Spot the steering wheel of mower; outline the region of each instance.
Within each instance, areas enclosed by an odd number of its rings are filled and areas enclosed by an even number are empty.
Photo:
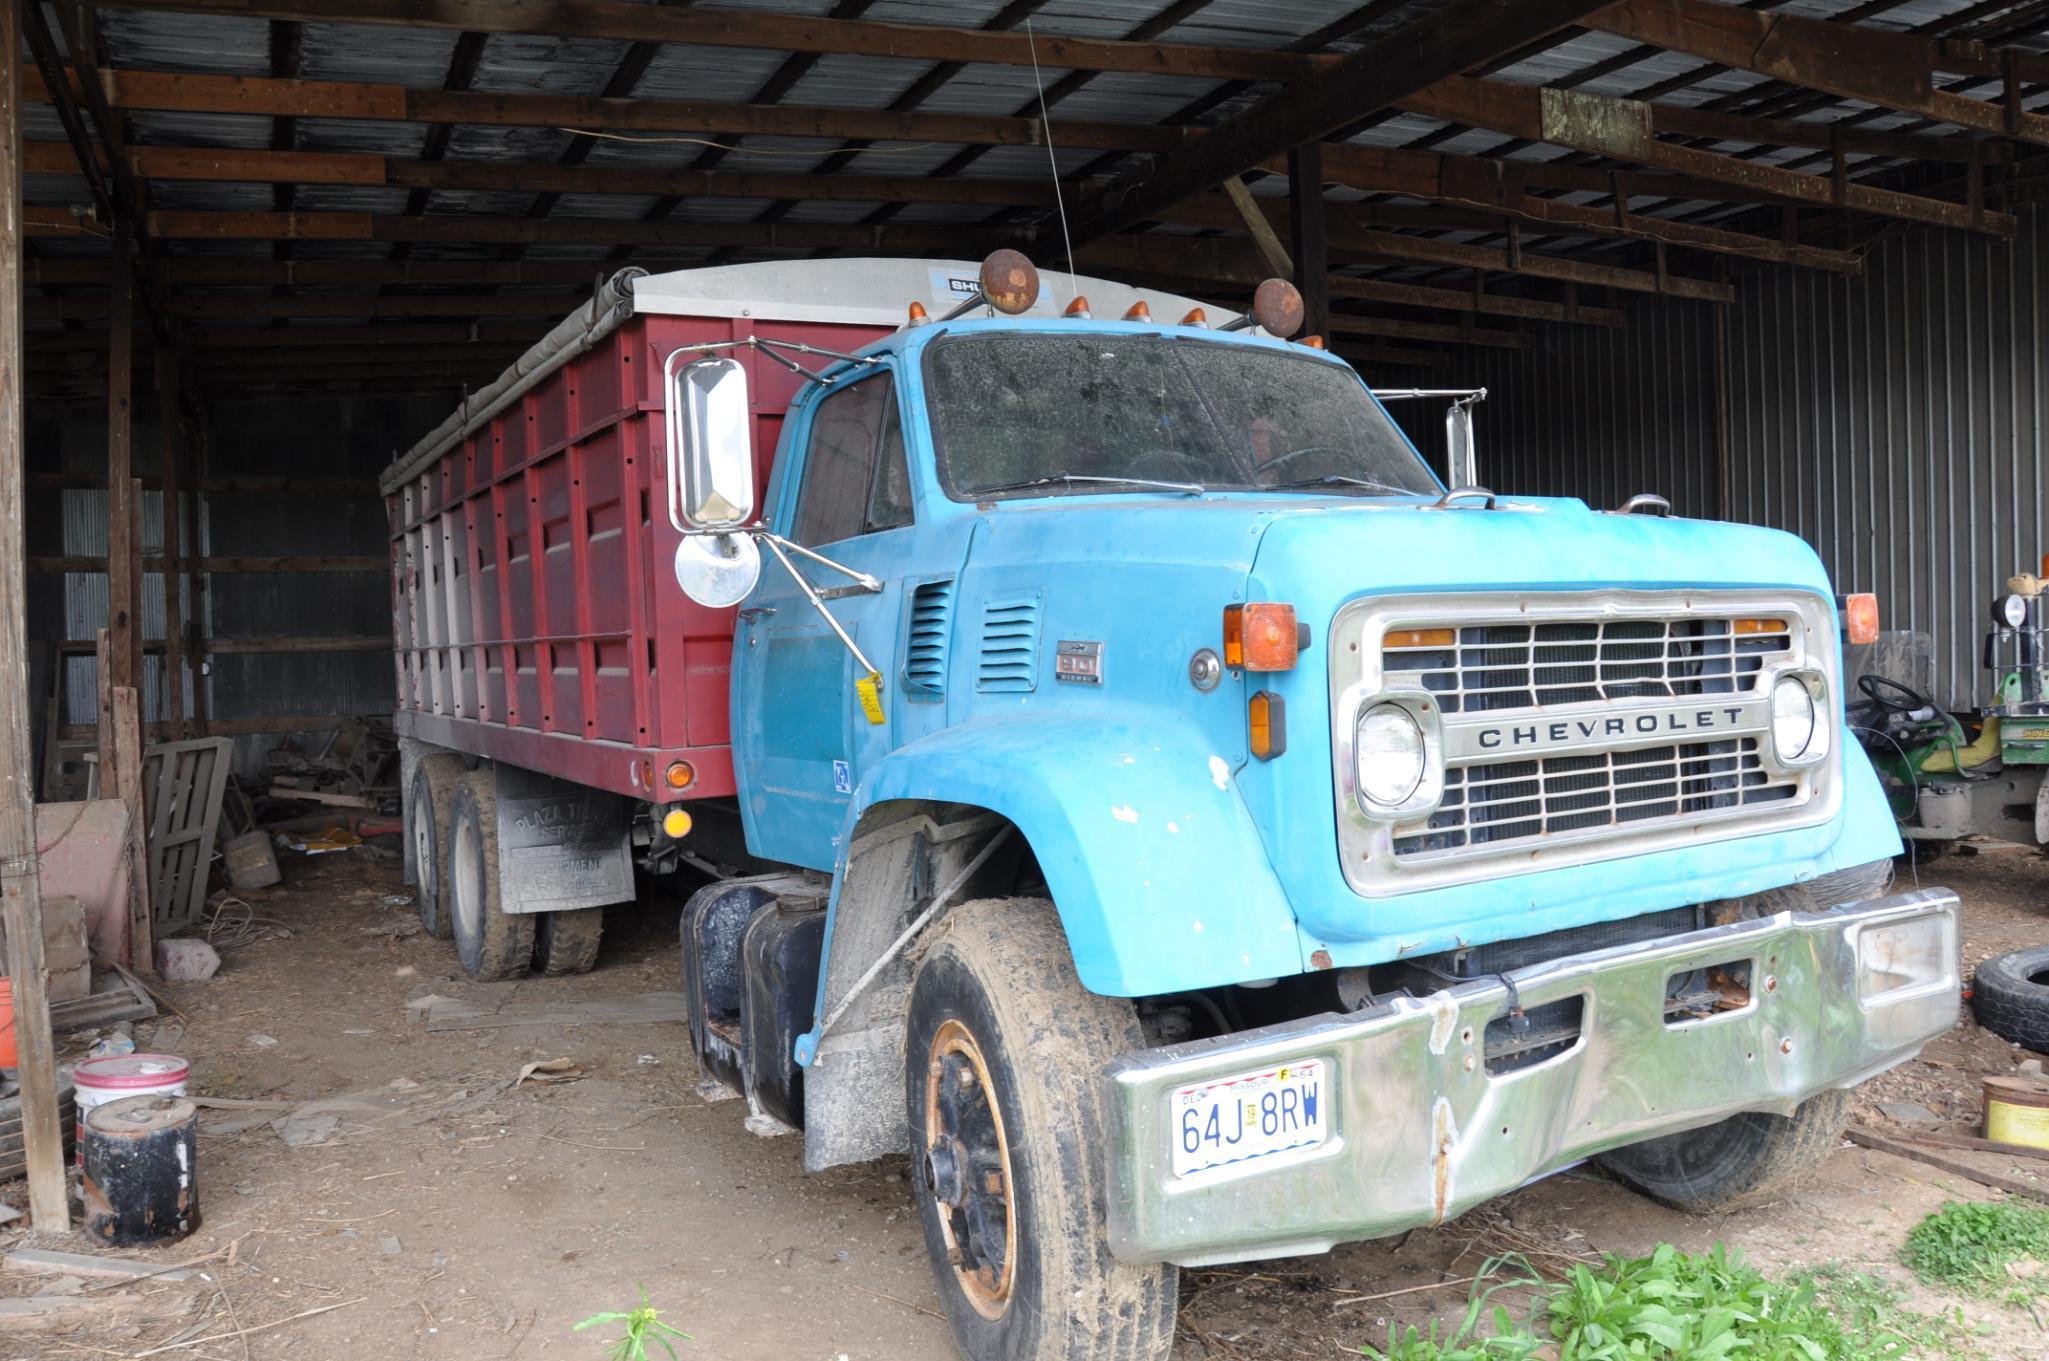
[[[1873,673],[1866,673],[1858,678],[1858,688],[1870,702],[1886,712],[1904,715],[1921,709],[1934,707],[1931,700],[1917,691],[1901,683]]]

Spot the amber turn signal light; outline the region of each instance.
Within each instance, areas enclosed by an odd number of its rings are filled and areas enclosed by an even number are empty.
[[[686,761],[677,760],[669,764],[665,771],[665,781],[670,788],[680,790],[688,788],[694,781],[694,768]]]
[[[1454,646],[1456,639],[1454,630],[1447,628],[1429,629],[1394,629],[1387,632],[1384,642],[1385,648],[1393,650],[1448,648]]]
[[[1842,616],[1845,640],[1853,645],[1868,645],[1877,641],[1880,633],[1878,598],[1874,593],[1849,594],[1843,599]]]
[[[1293,605],[1273,602],[1257,602],[1226,607],[1224,614],[1224,657],[1227,668],[1271,673],[1295,668],[1302,643]]]
[[[672,840],[680,840],[690,832],[693,826],[693,819],[687,811],[678,808],[669,810],[663,815],[662,826],[664,834]]]
[[[1251,753],[1259,760],[1268,761],[1284,753],[1287,746],[1284,698],[1269,691],[1261,690],[1252,695],[1248,703],[1248,742]]]

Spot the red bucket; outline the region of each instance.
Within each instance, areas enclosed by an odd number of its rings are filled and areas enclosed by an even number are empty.
[[[0,977],[0,1068],[14,1068],[18,1066],[18,1052],[12,1000],[11,978]]]

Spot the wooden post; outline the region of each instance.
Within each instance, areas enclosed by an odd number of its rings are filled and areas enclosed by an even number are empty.
[[[112,241],[109,305],[110,340],[107,395],[108,449],[107,461],[108,625],[112,642],[112,685],[136,686],[139,668],[139,605],[134,596],[130,558],[139,554],[131,502],[132,456],[131,399],[134,307],[133,284],[132,229],[118,217]]]
[[[130,967],[137,973],[154,977],[153,922],[154,887],[150,873],[150,858],[147,847],[147,803],[143,795],[143,737],[138,691],[132,687],[114,687],[111,692],[111,721],[114,733],[113,795],[125,804],[129,813],[130,907]]]
[[[163,715],[171,741],[185,738],[185,704],[183,594],[185,573],[179,469],[180,397],[180,366],[177,351],[165,346],[157,355],[157,374],[162,427],[160,462],[161,512],[166,570],[163,577],[165,631],[163,661],[165,685],[165,708]]]
[[[1304,300],[1303,334],[1328,336],[1330,325],[1329,261],[1327,243],[1326,203],[1323,193],[1323,167],[1322,142],[1312,140],[1289,151],[1290,220],[1291,254],[1295,265],[1294,280]]]
[[[193,617],[189,634],[193,695],[194,731],[203,737],[209,733],[209,697],[207,645],[210,620],[210,577],[199,570],[197,560],[204,550],[199,534],[200,505],[206,484],[208,433],[206,426],[206,407],[202,404],[191,452],[192,490],[185,508],[185,541],[192,570],[189,578],[193,585]]]
[[[22,70],[23,0],[0,0],[0,133],[0,922],[6,930],[32,1225],[40,1232],[66,1233],[70,1226],[53,1042],[49,1015],[31,773],[25,630],[23,332],[22,323],[23,246],[21,192],[21,99],[16,75]]]

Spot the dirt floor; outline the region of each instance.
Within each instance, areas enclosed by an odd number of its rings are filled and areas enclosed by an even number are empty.
[[[209,1109],[198,1151],[204,1226],[185,1243],[135,1255],[168,1265],[204,1258],[201,1278],[180,1286],[155,1281],[100,1293],[143,1305],[68,1336],[0,1331],[0,1357],[135,1357],[174,1341],[173,1358],[598,1358],[606,1329],[572,1333],[576,1321],[648,1298],[693,1339],[681,1355],[783,1361],[952,1358],[899,1161],[804,1177],[797,1142],[748,1134],[736,1104],[705,1104],[682,1023],[428,1031],[410,1001],[435,994],[494,1010],[546,1001],[618,998],[677,986],[673,910],[615,913],[597,972],[579,978],[484,985],[461,982],[451,946],[420,934],[396,867],[353,853],[286,860],[287,887],[248,897],[256,916],[288,932],[233,949],[216,980],[168,990],[190,1022],[139,1023],[137,1041],[191,1057],[195,1093],[276,1103],[346,1098],[308,1109]],[[1601,1252],[1641,1252],[1664,1240],[1695,1250],[1722,1238],[1768,1268],[1835,1262],[1907,1282],[1892,1257],[1906,1230],[1945,1200],[1999,1194],[1926,1165],[1844,1144],[1821,1177],[1776,1205],[1713,1222],[1671,1213],[1580,1170],[1552,1178],[1444,1228],[1310,1258],[1185,1273],[1177,1361],[1320,1357],[1385,1338],[1390,1323],[1457,1315],[1481,1261],[1511,1248],[1552,1269]],[[1966,899],[1966,963],[2046,938],[2049,861],[2018,849],[1993,849],[1924,866],[1923,881],[1954,886]],[[1918,1060],[1860,1092],[1860,1121],[1886,1129],[1877,1101],[1924,1107],[1955,1133],[1975,1132],[1979,1077],[2009,1071],[2025,1056],[1966,1022]],[[1915,1304],[1987,1325],[1985,1356],[2049,1356],[2049,1337],[2028,1314],[1915,1291]],[[1965,1164],[2049,1184],[2049,1163],[1962,1152]],[[514,1084],[525,1064],[572,1059],[582,1076],[556,1085]],[[0,1231],[0,1246],[90,1251],[85,1239]],[[0,1297],[28,1295],[51,1281],[0,1272]],[[0,1201],[23,1204],[20,1184],[0,1187]]]

